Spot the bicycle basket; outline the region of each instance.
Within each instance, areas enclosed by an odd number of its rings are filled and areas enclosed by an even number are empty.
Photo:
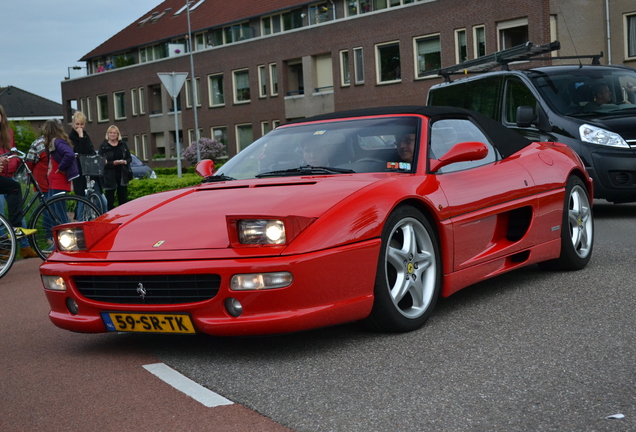
[[[103,156],[97,155],[92,156],[86,155],[80,155],[80,164],[83,175],[96,176],[102,176],[104,173],[104,169],[106,160]]]

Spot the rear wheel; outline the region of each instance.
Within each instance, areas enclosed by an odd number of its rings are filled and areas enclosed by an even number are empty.
[[[571,176],[568,180],[566,187],[566,192],[561,230],[561,253],[558,259],[539,264],[542,268],[553,270],[579,270],[584,268],[590,260],[593,248],[593,235],[594,231],[592,209],[588,192],[582,180],[575,176]]]
[[[17,241],[15,233],[12,226],[4,217],[0,215],[0,278],[2,278],[10,269],[16,257],[17,249]]]
[[[372,328],[383,331],[410,331],[421,327],[431,314],[438,298],[442,283],[441,264],[437,234],[428,221],[420,212],[411,207],[401,207],[390,215],[385,225],[382,236],[382,247],[379,259],[374,292],[375,296],[373,310],[365,322]]]
[[[90,221],[102,215],[98,208],[85,198],[74,195],[62,195],[51,198],[46,201],[47,205],[41,204],[35,209],[29,222],[29,228],[36,229],[36,233],[30,236],[29,240],[33,248],[43,260],[54,250],[54,243],[51,229],[55,226],[66,223],[80,221]]]

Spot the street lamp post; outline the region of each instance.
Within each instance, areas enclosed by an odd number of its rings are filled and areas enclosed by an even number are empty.
[[[190,0],[186,0],[187,15],[188,29],[188,48],[190,60],[191,76],[191,99],[193,104],[193,108],[195,128],[195,141],[197,156],[197,161],[198,163],[201,159],[199,143],[200,136],[198,124],[198,107],[195,88],[196,82],[194,71],[194,65],[192,45],[192,40],[190,16],[190,6],[191,2]]]
[[[70,79],[71,75],[70,69],[76,70],[80,70],[83,68],[80,66],[74,66],[72,67],[68,67],[68,74],[66,78],[67,80]]]

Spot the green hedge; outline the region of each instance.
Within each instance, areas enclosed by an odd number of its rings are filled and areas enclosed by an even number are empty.
[[[159,192],[177,189],[200,184],[202,179],[200,176],[192,173],[186,173],[180,178],[176,175],[160,175],[156,168],[155,170],[159,176],[155,179],[139,179],[131,181],[128,186],[128,196],[130,200],[143,196]]]

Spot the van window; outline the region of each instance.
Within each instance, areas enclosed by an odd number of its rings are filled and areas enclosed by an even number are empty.
[[[486,79],[473,80],[457,85],[440,86],[429,93],[428,105],[451,106],[463,108],[479,112],[493,119],[498,120],[498,112],[499,106],[497,102],[501,91],[502,81],[502,77],[491,77]]]
[[[437,173],[444,173],[451,172],[473,168],[494,162],[499,159],[498,153],[478,127],[469,120],[465,119],[443,119],[433,123],[431,127],[429,157],[432,159],[438,159],[448,152],[455,144],[462,142],[475,141],[484,143],[488,148],[488,155],[484,159],[473,161],[455,163],[441,168]]]
[[[536,109],[537,101],[536,99],[528,87],[520,80],[516,78],[511,78],[506,81],[505,100],[503,123],[506,124],[516,124],[516,114],[518,106],[527,106],[532,107],[534,113],[536,114]]]

